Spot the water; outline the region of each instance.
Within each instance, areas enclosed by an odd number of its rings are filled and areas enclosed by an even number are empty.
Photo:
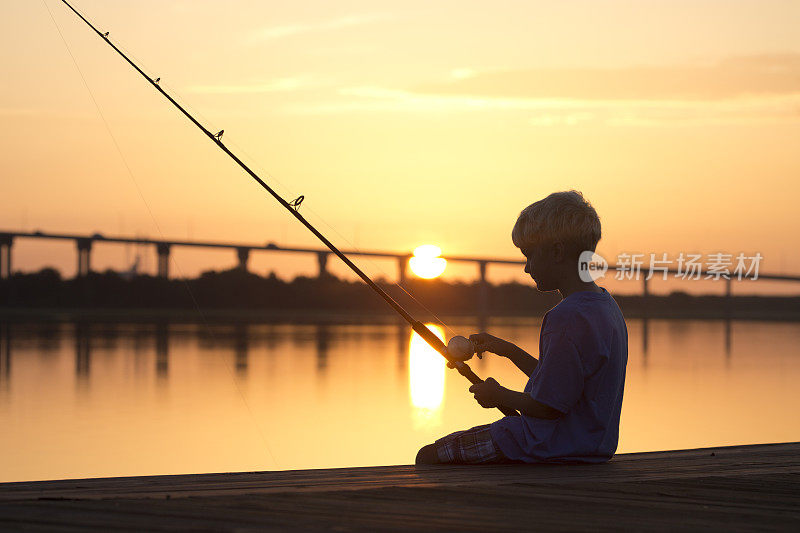
[[[469,384],[403,325],[265,325],[235,326],[114,324],[110,325],[37,324],[33,325],[0,325],[0,481],[109,476],[409,464],[419,447],[444,434],[494,420],[500,412],[480,408],[466,390]],[[629,320],[630,350],[619,451],[626,452],[800,440],[796,385],[800,377],[800,323]],[[538,319],[504,319],[490,322],[488,330],[535,353],[540,323]],[[526,378],[506,360],[491,357],[471,364],[479,376],[494,376],[504,385],[521,390]],[[449,324],[458,335],[476,332],[476,323]]]

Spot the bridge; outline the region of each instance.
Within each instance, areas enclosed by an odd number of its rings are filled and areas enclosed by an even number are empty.
[[[0,279],[10,278],[12,271],[12,250],[14,241],[18,239],[35,239],[66,240],[75,242],[77,254],[77,277],[85,277],[91,270],[91,253],[95,243],[129,244],[154,246],[157,254],[157,276],[164,278],[169,278],[169,264],[170,254],[173,247],[187,247],[217,249],[228,249],[236,253],[239,269],[246,270],[252,252],[266,252],[308,254],[316,254],[318,265],[318,277],[322,278],[328,275],[327,268],[328,257],[333,253],[326,248],[285,247],[271,242],[264,244],[190,240],[169,240],[134,237],[108,236],[98,233],[86,235],[55,233],[38,231],[26,232],[0,231]],[[446,261],[473,263],[477,265],[480,278],[479,305],[484,308],[488,299],[487,269],[489,264],[525,265],[524,261],[507,259],[455,256],[445,256]],[[345,255],[392,259],[396,261],[398,268],[398,283],[403,284],[406,280],[408,263],[413,254],[383,251],[341,250]]]
[[[280,246],[271,242],[265,244],[224,242],[191,240],[170,240],[133,237],[108,236],[98,233],[86,235],[54,233],[38,231],[27,232],[0,231],[0,277],[4,278],[10,276],[12,267],[12,250],[14,239],[39,239],[70,240],[75,242],[78,262],[77,277],[86,276],[91,269],[91,251],[95,243],[108,243],[150,245],[155,247],[158,259],[158,277],[169,277],[169,258],[172,247],[193,247],[217,249],[230,249],[236,253],[238,260],[238,268],[246,270],[251,253],[258,251],[309,254],[316,254],[318,261],[318,277],[327,276],[327,259],[332,253],[328,248],[312,248]],[[398,278],[403,282],[406,277],[408,260],[414,255],[409,252],[366,251],[362,250],[341,250],[346,256],[362,256],[393,259],[398,263]],[[507,259],[454,256],[443,256],[447,261],[474,263],[478,265],[481,280],[485,282],[488,263],[501,264],[525,265],[524,261]]]
[[[251,252],[261,252],[315,254],[318,261],[318,278],[327,276],[327,261],[332,252],[326,248],[287,247],[270,242],[264,244],[190,240],[171,240],[134,237],[108,236],[98,233],[86,235],[55,233],[38,231],[28,232],[0,231],[0,279],[10,277],[12,272],[12,250],[14,241],[18,239],[36,239],[67,240],[75,242],[77,254],[77,277],[87,276],[91,269],[91,252],[95,243],[107,243],[149,245],[155,247],[158,259],[157,276],[168,279],[170,253],[173,247],[188,247],[233,250],[238,258],[238,268],[246,271]],[[526,262],[515,259],[447,255],[442,257],[450,262],[472,263],[477,265],[481,289],[479,299],[483,302],[487,297],[488,288],[487,273],[490,264],[514,265],[523,266]],[[413,255],[409,252],[367,251],[363,250],[341,250],[346,255],[394,259],[398,267],[398,281],[401,285],[406,279],[408,262]],[[731,296],[733,282],[745,280],[755,281],[755,279],[788,282],[800,282],[800,276],[756,272],[755,275],[749,273],[739,278],[732,276],[717,278],[726,282],[726,296]],[[657,271],[665,276],[675,276],[683,274],[678,269],[658,267]],[[650,276],[642,276],[642,295],[648,297]],[[714,274],[701,269],[695,273],[701,277]],[[609,264],[609,270],[619,270],[621,265]],[[643,265],[644,271],[649,265]]]

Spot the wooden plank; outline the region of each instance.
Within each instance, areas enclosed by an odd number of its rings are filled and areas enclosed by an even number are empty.
[[[0,528],[22,530],[148,529],[153,531],[179,529],[320,529],[341,528],[395,530],[498,530],[542,527],[555,530],[630,528],[656,530],[727,528],[732,530],[769,529],[797,530],[800,521],[800,443],[620,455],[606,465],[530,465],[414,467],[410,466],[73,480],[0,484]]]

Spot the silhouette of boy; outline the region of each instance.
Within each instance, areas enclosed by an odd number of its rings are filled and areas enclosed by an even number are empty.
[[[470,336],[478,352],[490,352],[509,359],[529,378],[523,392],[509,390],[491,378],[470,388],[477,402],[485,408],[504,406],[517,410],[522,416],[507,416],[493,423],[453,433],[421,448],[416,459],[416,464],[476,464],[514,462],[577,462],[598,463],[608,461],[616,452],[627,359],[627,328],[621,311],[609,293],[590,278],[584,279],[579,275],[578,258],[583,251],[594,251],[601,236],[601,225],[595,210],[579,191],[556,192],[523,209],[512,231],[512,240],[527,259],[525,270],[533,279],[539,291],[559,291],[563,300],[545,314],[540,333],[538,360],[512,343],[483,332]]]

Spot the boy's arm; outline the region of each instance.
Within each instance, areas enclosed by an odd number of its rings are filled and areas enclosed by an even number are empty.
[[[528,394],[511,390],[501,386],[492,378],[487,378],[484,382],[474,385],[469,389],[474,395],[479,404],[486,408],[501,406],[512,408],[527,416],[551,420],[561,417],[564,413],[535,400]]]
[[[475,347],[477,352],[480,354],[486,351],[505,357],[512,361],[524,374],[530,377],[538,363],[538,360],[514,344],[510,342],[491,335],[487,333],[471,334],[470,339]]]
[[[509,342],[510,346],[510,350],[505,356],[526,375],[530,377],[538,364],[538,360],[517,346]]]
[[[561,417],[563,413],[549,406],[535,400],[528,394],[511,390],[504,387],[500,386],[500,404],[515,409],[524,415],[539,418],[551,420]]]

